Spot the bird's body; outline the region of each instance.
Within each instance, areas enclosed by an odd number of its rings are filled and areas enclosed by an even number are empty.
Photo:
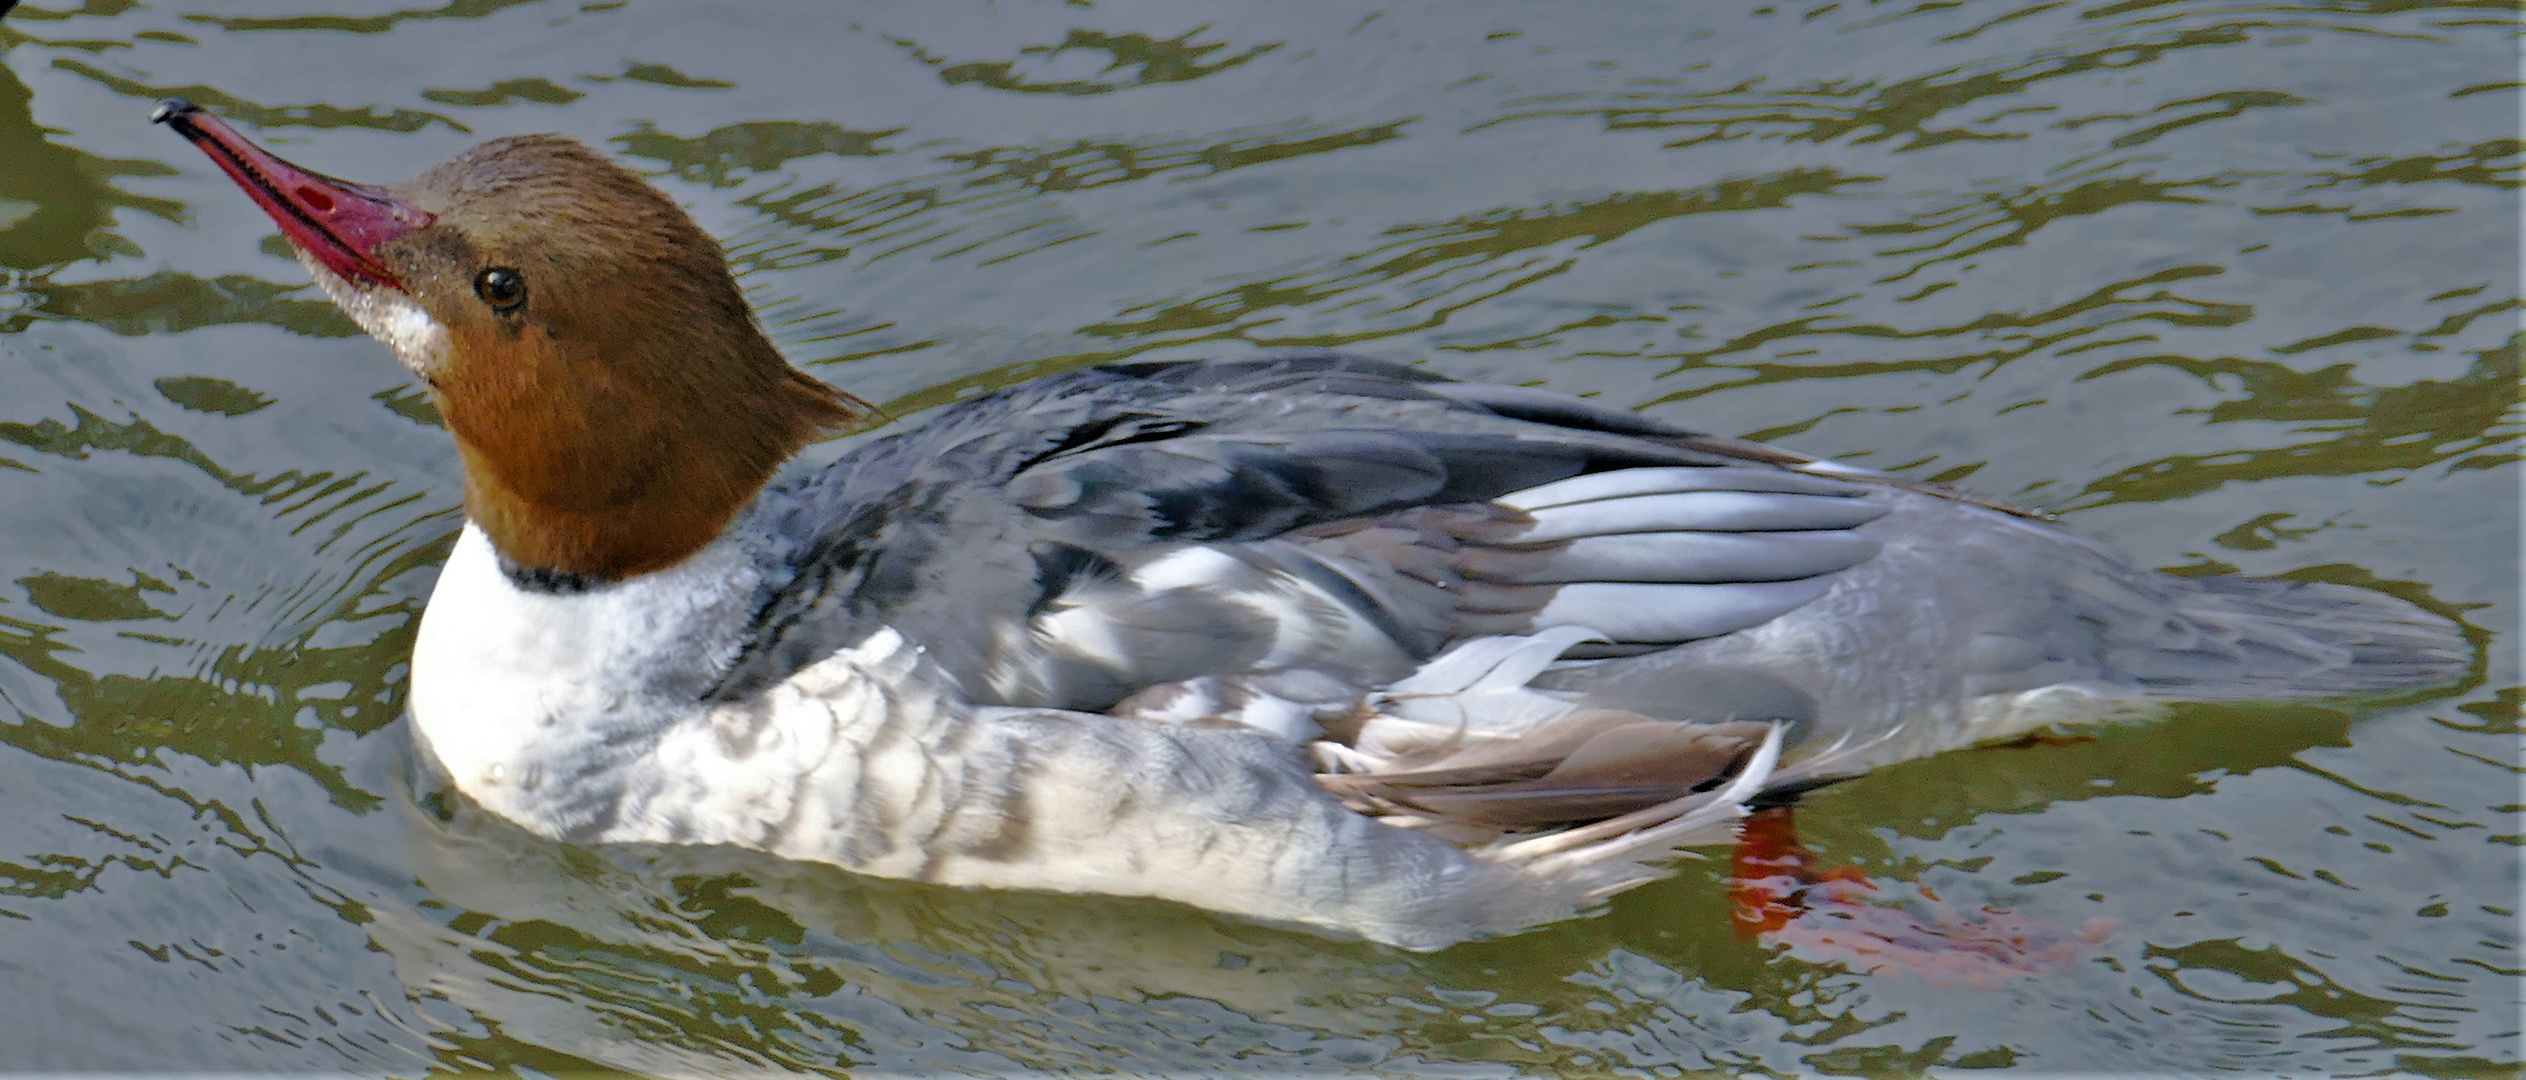
[[[1404,367],[1333,353],[1082,370],[964,401],[818,469],[771,481],[778,460],[847,411],[762,346],[710,244],[661,197],[574,144],[541,138],[490,143],[406,186],[326,189],[347,220],[308,211],[304,175],[186,108],[169,114],[274,212],[326,289],[431,384],[465,453],[471,519],[433,595],[417,642],[410,707],[418,730],[459,789],[502,816],[563,840],[732,844],[877,874],[953,884],[1152,896],[1426,949],[1572,915],[1692,844],[1722,839],[1748,799],[2052,723],[2199,699],[2370,695],[2446,680],[2466,662],[2451,625],[2391,597],[2335,586],[2231,578],[2177,579],[2134,568],[2040,518],[1862,470],[1681,430],[1556,394],[1446,382]],[[574,289],[660,299],[607,325],[576,317]],[[635,338],[664,319],[673,349]]]

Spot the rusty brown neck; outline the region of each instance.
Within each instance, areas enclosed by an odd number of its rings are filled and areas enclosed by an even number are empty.
[[[456,362],[434,382],[435,397],[456,440],[464,466],[466,511],[522,583],[542,581],[561,591],[665,569],[703,549],[756,496],[785,458],[850,414],[835,392],[786,364],[747,322],[741,335],[673,333],[602,344],[561,327],[534,326],[489,350],[485,363],[462,337],[453,343]],[[716,349],[723,358],[697,363],[687,349]]]

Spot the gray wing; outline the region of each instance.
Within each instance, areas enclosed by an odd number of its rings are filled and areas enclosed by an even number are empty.
[[[1179,695],[1204,679],[1239,678],[1292,700],[1336,701],[1385,684],[1459,638],[1582,624],[1612,639],[1599,653],[1639,652],[1755,625],[1822,594],[1832,573],[1870,557],[1875,544],[1847,530],[1886,511],[1865,486],[1748,462],[1727,444],[1542,391],[1448,383],[1395,366],[1331,353],[1230,362],[1134,365],[1071,373],[953,405],[913,432],[869,444],[817,476],[768,494],[741,524],[768,551],[766,599],[742,652],[714,695],[744,697],[886,624],[921,643],[974,701],[1101,711],[1147,690]],[[1237,702],[1142,700],[1135,708],[1236,710]]]
[[[1699,803],[1746,781],[1799,784],[2019,730],[2043,715],[1997,716],[1977,704],[2062,686],[2102,699],[2328,696],[2443,681],[2469,654],[2446,621],[2361,589],[2227,579],[2181,582],[2135,568],[2022,512],[1760,446],[1697,435],[1541,391],[1455,384],[1359,358],[1313,354],[1251,361],[1128,366],[1073,373],[967,401],[762,499],[738,527],[765,553],[765,600],[716,696],[744,697],[886,625],[917,641],[969,701],[1179,722],[1237,721],[1325,754],[1323,786],[1352,806],[1471,844],[1587,820],[1566,842],[1693,824]],[[1770,774],[1766,723],[1790,724],[1793,747]]]

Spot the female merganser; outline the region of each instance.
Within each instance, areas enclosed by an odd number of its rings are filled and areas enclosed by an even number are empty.
[[[1456,382],[1332,352],[1079,370],[969,399],[805,476],[773,482],[785,459],[866,408],[789,365],[758,329],[713,240],[642,178],[557,135],[495,139],[400,185],[348,184],[283,163],[186,101],[167,100],[154,113],[209,154],[276,221],[324,292],[425,382],[461,453],[467,523],[427,607],[412,660],[411,717],[458,790],[530,830],[563,840],[730,844],[880,875],[962,885],[1142,895],[1425,949],[1571,916],[1695,845],[1724,839],[1750,799],[2057,722],[2190,700],[2368,695],[2445,682],[2467,668],[2469,650],[2453,625],[2402,601],[2350,587],[2236,577],[2176,578],[2135,568],[2037,516],[1880,474],[1662,424],[1545,391]]]

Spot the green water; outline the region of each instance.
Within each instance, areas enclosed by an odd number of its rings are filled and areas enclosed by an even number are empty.
[[[2516,1075],[2520,1066],[2519,135],[2518,9],[2490,0],[2130,0],[2077,3],[776,4],[95,0],[16,9],[0,35],[0,1070],[761,1074],[1643,1075],[1971,1070]],[[2368,583],[2466,620],[2485,659],[2461,687],[2358,708],[2239,706],[1908,764],[1814,795],[1796,820],[1819,854],[1950,906],[2067,928],[2110,917],[2112,935],[2054,968],[1977,987],[1854,964],[1797,941],[1743,942],[1731,931],[1724,859],[1620,897],[1603,916],[1426,956],[1325,940],[1148,902],[935,890],[723,851],[566,847],[535,840],[417,782],[399,713],[413,624],[459,520],[454,455],[415,385],[308,288],[263,215],[146,112],[178,92],[312,168],[357,179],[399,179],[491,135],[561,130],[648,172],[726,243],[773,334],[796,361],[900,415],[1047,371],[1104,361],[1335,344],[1464,377],[1530,383],[2040,506],[2150,565]]]

